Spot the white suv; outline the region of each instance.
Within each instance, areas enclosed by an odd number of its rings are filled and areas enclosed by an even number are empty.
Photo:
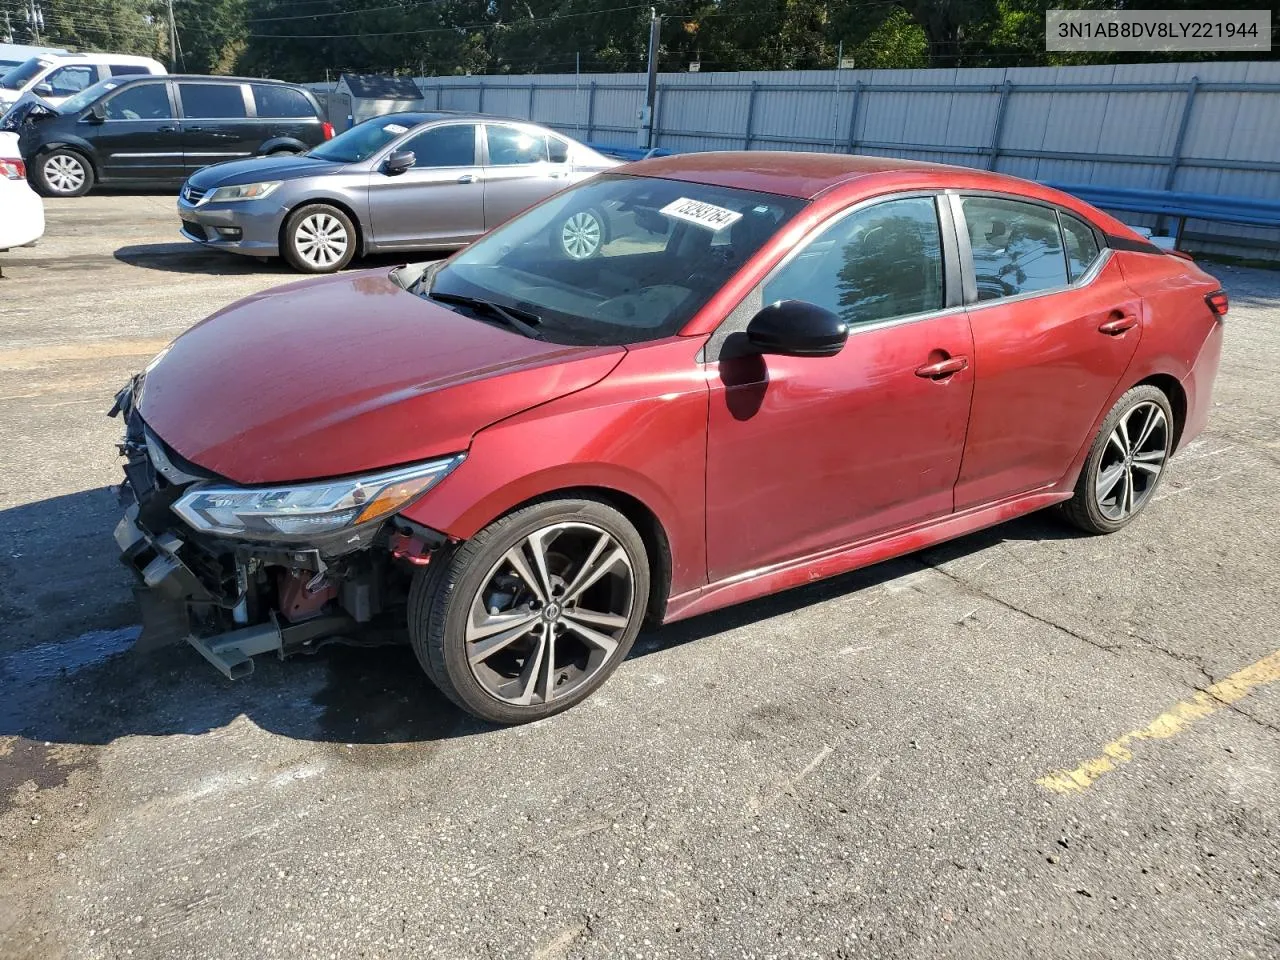
[[[47,54],[33,57],[4,74],[0,79],[0,115],[6,111],[25,95],[32,94],[55,105],[103,79],[114,76],[167,73],[165,66],[147,57],[112,54],[86,53],[82,54]]]

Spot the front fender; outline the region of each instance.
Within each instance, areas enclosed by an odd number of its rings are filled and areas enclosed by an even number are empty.
[[[706,583],[705,538],[705,455],[709,395],[701,366],[693,361],[702,341],[677,338],[631,349],[613,372],[595,385],[490,426],[476,434],[464,463],[424,498],[403,512],[405,517],[463,541],[487,525],[527,501],[559,492],[589,488],[620,493],[642,503],[660,523],[671,551],[671,595],[698,588]]]
[[[62,136],[41,144],[35,151],[35,157],[52,151],[65,148],[73,149],[85,156],[93,168],[95,175],[99,172],[94,149],[87,140],[75,136]]]

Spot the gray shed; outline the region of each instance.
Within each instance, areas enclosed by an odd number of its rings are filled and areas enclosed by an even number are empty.
[[[411,77],[351,74],[343,73],[340,78],[329,103],[329,115],[336,128],[342,129],[370,118],[392,113],[425,109],[425,104],[421,92]]]

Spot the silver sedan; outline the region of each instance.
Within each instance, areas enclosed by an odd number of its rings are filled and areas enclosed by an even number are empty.
[[[259,157],[217,164],[197,171],[183,185],[177,205],[185,237],[210,247],[263,258],[282,256],[299,271],[322,274],[342,269],[355,255],[414,250],[448,250],[461,247],[540,200],[620,162],[541,126],[477,115],[438,113],[399,113],[364,121],[303,155]],[[607,242],[604,221],[585,210],[561,225],[556,235],[567,257],[588,260]]]

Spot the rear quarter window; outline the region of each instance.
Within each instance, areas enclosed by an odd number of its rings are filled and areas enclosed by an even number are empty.
[[[1081,220],[1064,212],[1060,213],[1070,281],[1074,282],[1087,272],[1100,255],[1101,250],[1096,233],[1093,228]]]
[[[252,89],[258,117],[275,119],[308,118],[316,118],[316,111],[311,102],[305,94],[295,88],[261,84],[253,84]]]

